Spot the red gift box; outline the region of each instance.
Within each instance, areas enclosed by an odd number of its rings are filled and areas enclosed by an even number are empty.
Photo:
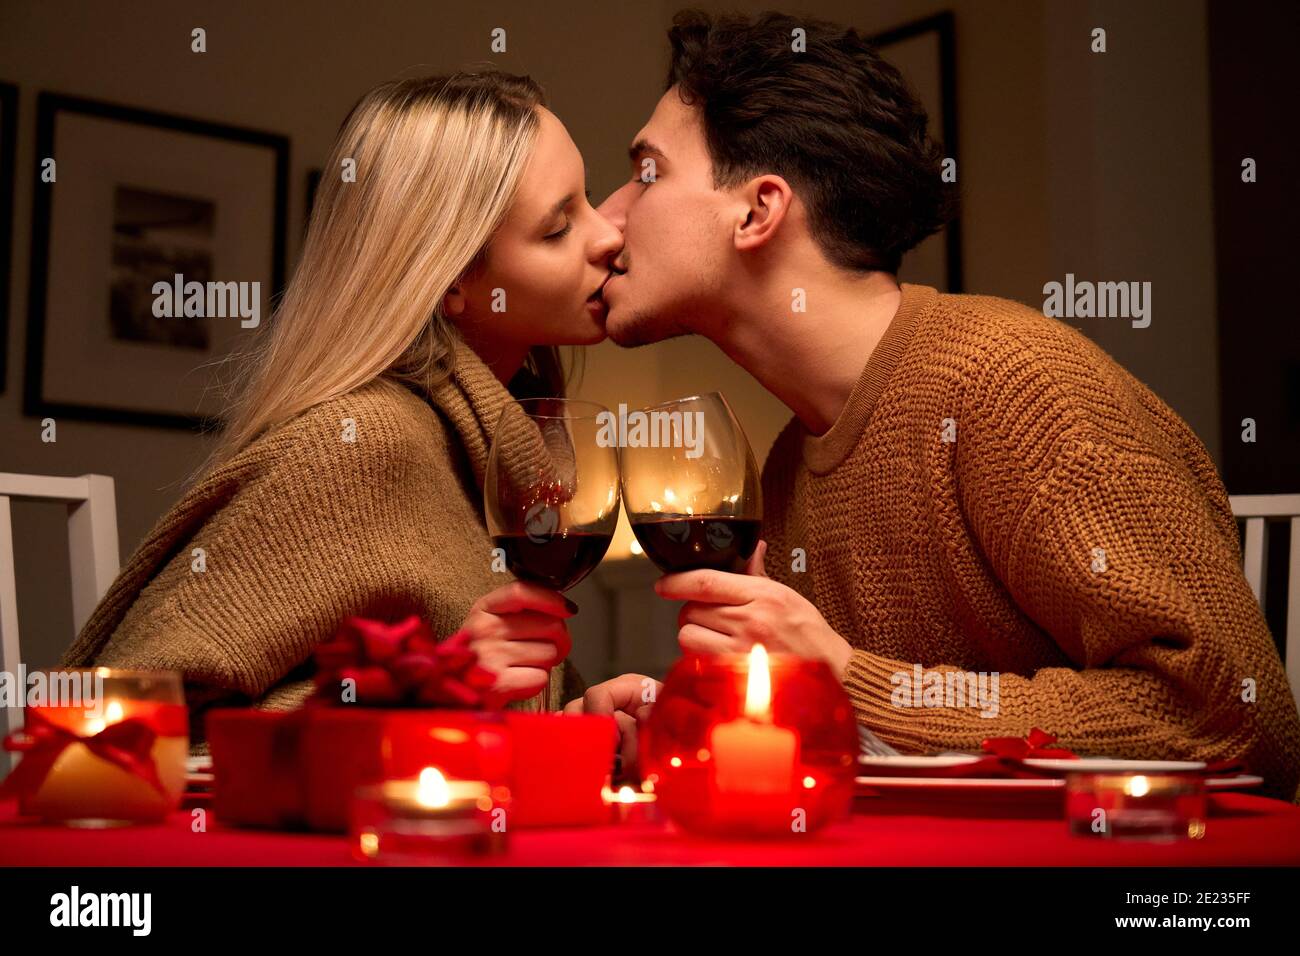
[[[608,822],[609,811],[603,800],[602,789],[608,782],[618,738],[614,717],[606,715],[571,715],[505,712],[512,739],[511,785],[513,804],[507,819],[510,824],[521,827],[593,825]]]
[[[208,714],[207,732],[214,763],[213,803],[219,820],[238,825],[281,827],[305,825],[315,830],[342,832],[347,828],[349,805],[358,786],[390,779],[413,778],[426,766],[436,766],[452,779],[487,780],[498,803],[507,808],[507,824],[522,827],[603,823],[606,813],[600,791],[606,783],[617,740],[616,725],[610,716],[322,706],[308,706],[289,714],[221,709]]]
[[[305,800],[300,748],[305,712],[270,712],[247,709],[218,709],[207,714],[206,732],[214,769],[212,796],[214,810],[226,822],[247,826],[289,828],[302,825]]]

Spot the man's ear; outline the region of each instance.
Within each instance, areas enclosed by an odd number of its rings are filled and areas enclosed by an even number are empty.
[[[754,178],[744,185],[742,195],[748,206],[748,213],[744,221],[737,225],[734,236],[735,247],[739,251],[747,251],[759,248],[772,239],[780,228],[790,210],[794,192],[781,176],[766,174]]]

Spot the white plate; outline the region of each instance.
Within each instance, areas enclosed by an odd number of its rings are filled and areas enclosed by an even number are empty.
[[[858,787],[884,791],[982,791],[987,792],[1010,791],[1047,791],[1064,789],[1066,782],[1063,778],[963,778],[858,776],[854,779]],[[1255,775],[1239,774],[1233,776],[1206,779],[1205,786],[1210,791],[1250,789],[1263,783],[1263,778]]]
[[[983,758],[973,755],[952,755],[932,756],[898,755],[896,756],[859,756],[859,763],[865,767],[886,767],[902,769],[915,769],[919,770],[947,768],[965,765],[976,762]]]
[[[1048,791],[1063,788],[1066,782],[1059,778],[1025,778],[895,777],[860,776],[854,779],[858,786],[876,790],[921,792],[956,791]]]
[[[1206,763],[1199,761],[1152,761],[1103,758],[1054,759],[1029,758],[1022,761],[1026,766],[1049,771],[1096,773],[1159,773],[1198,771],[1206,768]]]

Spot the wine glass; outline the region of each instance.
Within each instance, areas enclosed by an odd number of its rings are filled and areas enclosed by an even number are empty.
[[[620,489],[617,449],[607,439],[609,410],[593,402],[548,397],[506,402],[495,427],[485,477],[484,502],[488,530],[507,567],[517,577],[562,592],[575,586],[600,563],[613,537],[619,513]],[[542,711],[550,710],[549,680],[541,695]]]
[[[628,414],[621,454],[623,495],[632,529],[645,554],[665,573],[707,568],[740,573],[757,546],[761,532],[762,504],[758,469],[746,436],[722,394],[716,392],[668,402]]]

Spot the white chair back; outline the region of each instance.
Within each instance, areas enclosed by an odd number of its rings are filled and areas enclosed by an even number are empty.
[[[1290,537],[1284,647],[1284,664],[1293,695],[1300,708],[1300,494],[1285,495],[1248,495],[1230,496],[1229,500],[1234,515],[1245,522],[1245,531],[1243,571],[1262,611],[1266,598],[1268,543],[1268,519],[1290,519]]]
[[[19,639],[11,501],[64,502],[67,508],[74,635],[79,632],[120,570],[114,484],[112,477],[92,474],[75,477],[39,476],[0,472],[0,669],[17,677],[21,658]],[[13,709],[6,714],[0,707],[0,731],[7,732],[19,726],[21,710]],[[9,768],[9,755],[0,750],[0,771]]]

